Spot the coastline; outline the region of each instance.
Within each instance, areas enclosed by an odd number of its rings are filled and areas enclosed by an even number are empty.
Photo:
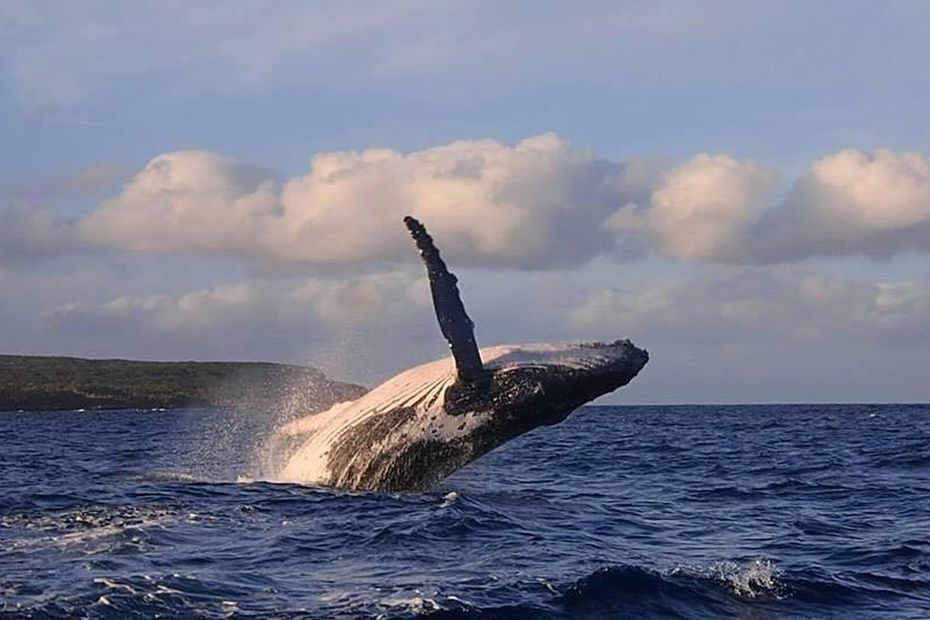
[[[96,359],[50,356],[0,355],[0,411],[39,410],[47,411],[129,409],[175,409],[194,406],[226,407],[248,405],[267,405],[281,401],[282,397],[296,396],[307,403],[306,408],[321,409],[339,401],[355,399],[367,390],[362,386],[331,380],[321,371],[312,367],[264,362],[162,362],[116,359]]]

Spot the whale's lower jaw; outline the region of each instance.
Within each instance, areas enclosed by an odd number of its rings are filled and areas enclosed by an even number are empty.
[[[426,490],[460,468],[506,442],[537,427],[559,423],[580,406],[633,380],[649,357],[626,340],[604,345],[534,345],[493,347],[481,351],[491,375],[487,384],[475,388],[456,382],[451,366],[440,361],[407,371],[354,402],[341,404],[307,423],[310,435],[304,446],[292,456],[280,479],[347,489],[392,492]]]

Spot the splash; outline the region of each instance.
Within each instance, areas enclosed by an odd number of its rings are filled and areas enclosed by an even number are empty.
[[[762,596],[769,596],[780,599],[785,597],[784,589],[779,579],[780,572],[774,562],[766,558],[756,558],[744,563],[731,560],[727,560],[716,562],[706,567],[696,567],[688,565],[680,565],[675,567],[668,572],[668,576],[685,575],[711,579],[725,585],[730,592],[738,597],[746,599],[752,599]]]
[[[202,440],[196,444],[195,471],[199,478],[210,480],[273,480],[284,462],[298,446],[290,442],[281,442],[277,430],[296,419],[320,412],[336,403],[356,399],[367,391],[361,386],[328,380],[320,371],[307,371],[282,374],[260,399],[245,397],[230,400],[222,409],[222,416],[208,418],[208,424],[201,431]]]

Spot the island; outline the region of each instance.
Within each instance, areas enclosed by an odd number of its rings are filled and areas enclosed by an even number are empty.
[[[367,390],[361,386],[330,380],[318,369],[295,365],[258,362],[172,362],[42,356],[0,355],[0,411],[30,410],[173,409],[187,407],[265,407],[299,399],[301,411],[322,410],[337,402],[356,399]]]

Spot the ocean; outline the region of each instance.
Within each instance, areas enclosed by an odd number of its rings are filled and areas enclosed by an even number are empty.
[[[354,493],[262,481],[257,469],[270,420],[265,414],[211,410],[0,413],[0,617],[337,618],[930,618],[930,406],[918,405],[584,407],[559,426],[539,428],[462,469],[431,492],[419,494]]]

